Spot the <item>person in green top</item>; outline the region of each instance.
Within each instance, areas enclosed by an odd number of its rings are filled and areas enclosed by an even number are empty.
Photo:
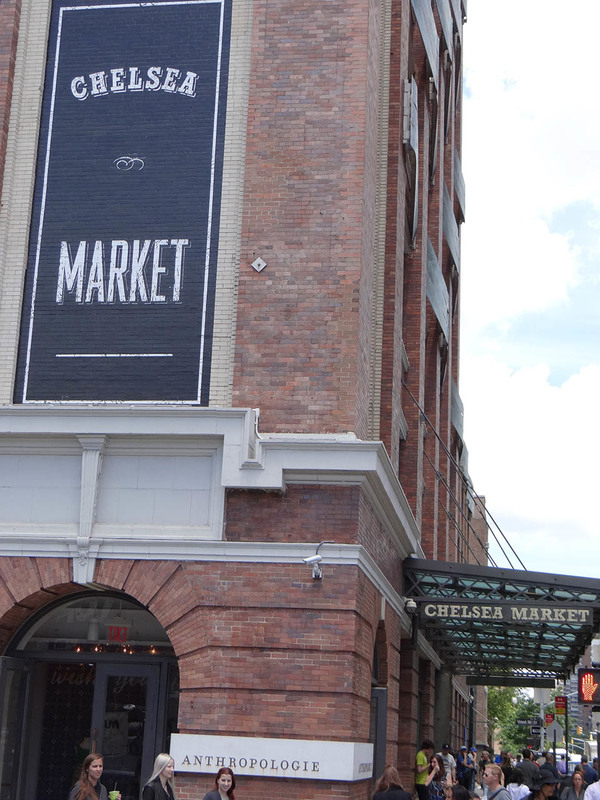
[[[430,759],[433,754],[435,749],[433,741],[426,739],[422,742],[420,751],[416,754],[415,769],[415,787],[419,800],[428,800],[429,793],[429,789],[426,782]]]

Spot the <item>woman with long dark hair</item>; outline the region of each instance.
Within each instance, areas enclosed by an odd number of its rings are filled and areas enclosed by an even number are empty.
[[[90,753],[84,760],[81,770],[80,778],[74,785],[69,793],[68,800],[108,800],[107,788],[99,782],[103,769],[103,758],[100,754],[94,753]]]
[[[144,786],[142,793],[142,800],[175,800],[175,796],[173,783],[174,761],[172,757],[166,753],[160,753],[155,760],[152,774]]]
[[[501,759],[500,766],[504,777],[503,778],[502,784],[505,788],[512,780],[512,775],[513,769],[512,760],[509,753],[506,751],[501,751]]]
[[[515,767],[512,771],[509,782],[505,786],[512,800],[523,800],[530,792],[529,788],[526,783],[525,774],[521,768]]]
[[[429,788],[429,796],[430,800],[445,800],[445,793],[446,785],[451,783],[448,779],[443,760],[440,755],[433,755],[430,760],[428,773],[424,784]]]
[[[452,785],[447,785],[446,790],[446,796],[447,800],[470,800],[470,792],[461,784],[457,783]]]
[[[234,773],[231,769],[223,767],[219,770],[215,779],[215,789],[207,793],[203,800],[235,800],[234,790],[236,785]]]
[[[375,791],[372,800],[411,800],[411,796],[402,786],[400,777],[396,767],[390,765],[386,765],[375,787]]]

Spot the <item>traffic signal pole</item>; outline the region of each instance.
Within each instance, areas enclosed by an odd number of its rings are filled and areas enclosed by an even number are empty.
[[[565,695],[565,735],[566,767],[566,774],[569,775],[569,734],[568,711],[568,699]],[[556,732],[555,734],[555,740],[554,761],[556,765]]]

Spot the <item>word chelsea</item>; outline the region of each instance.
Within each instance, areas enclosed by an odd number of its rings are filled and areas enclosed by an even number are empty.
[[[63,303],[69,294],[78,303],[164,303],[180,301],[185,253],[190,246],[190,239],[172,239],[164,238],[152,240],[137,239],[130,241],[116,239],[106,243],[97,239],[93,244],[84,240],[79,242],[75,254],[69,241],[61,241],[55,303]]]
[[[144,73],[136,66],[132,67],[120,67],[77,76],[71,80],[71,93],[76,99],[81,101],[91,97],[100,97],[113,93],[153,91],[162,91],[195,98],[198,74],[191,71],[183,71],[173,67],[151,66]]]

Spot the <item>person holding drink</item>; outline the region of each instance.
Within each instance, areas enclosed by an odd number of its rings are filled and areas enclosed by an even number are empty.
[[[81,771],[80,779],[76,782],[69,793],[68,800],[110,800],[121,800],[121,795],[118,790],[114,790],[108,793],[106,787],[99,781],[103,771],[103,757],[96,753],[90,753],[84,760]]]

